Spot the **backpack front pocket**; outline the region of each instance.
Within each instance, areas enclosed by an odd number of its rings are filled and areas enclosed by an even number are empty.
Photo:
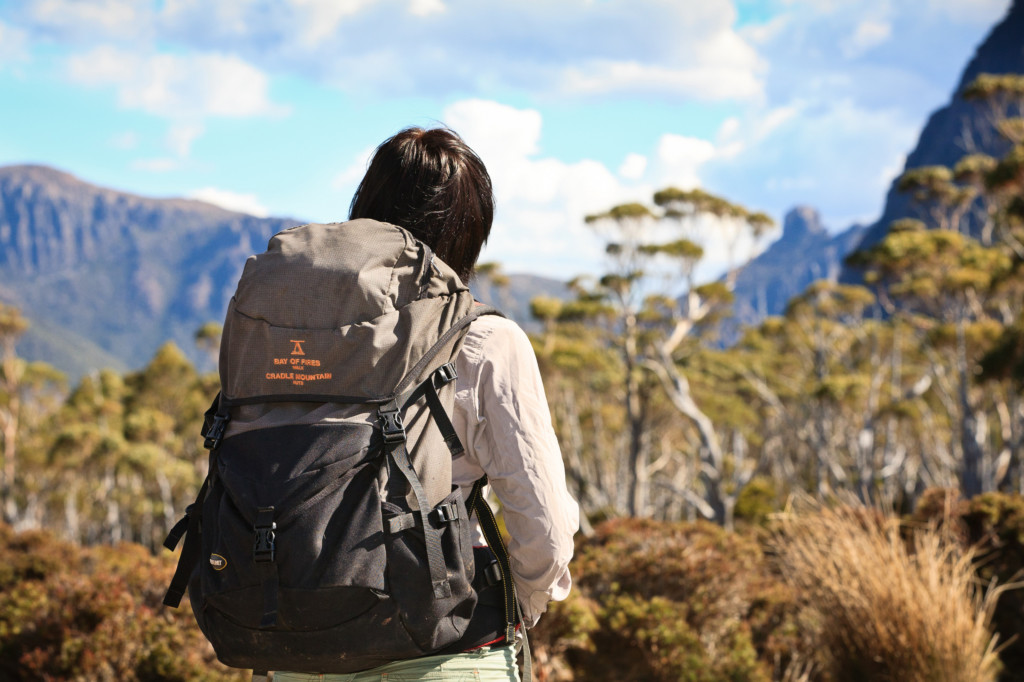
[[[435,598],[427,561],[427,551],[419,515],[403,509],[390,501],[383,502],[383,520],[386,536],[387,558],[387,591],[396,602],[404,627],[425,653],[433,652],[457,640],[464,634],[476,604],[476,594],[471,584],[474,569],[468,517],[461,491],[453,486],[453,491],[427,515],[427,522],[439,531],[441,547],[451,591],[450,597]]]

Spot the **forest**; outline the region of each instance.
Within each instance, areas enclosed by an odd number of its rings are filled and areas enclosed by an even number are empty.
[[[789,303],[785,314],[742,329],[729,320],[735,277],[773,224],[770,216],[701,190],[662,189],[649,202],[614,206],[585,219],[606,241],[606,273],[570,281],[572,299],[535,298],[530,308],[541,326],[534,342],[571,489],[582,509],[571,599],[553,606],[534,634],[539,679],[764,680],[1024,680],[1024,598],[1015,583],[1024,575],[1024,199],[1024,75],[980,75],[962,94],[988,116],[1001,139],[999,156],[970,152],[954,165],[910,168],[898,181],[919,215],[892,223],[885,239],[849,257],[859,276],[848,281],[819,281]],[[206,476],[207,459],[198,430],[219,378],[198,369],[171,343],[138,372],[99,371],[70,386],[56,369],[19,358],[15,345],[29,324],[19,310],[0,307],[0,540],[8,557],[0,571],[0,677],[7,679],[242,679],[216,662],[188,614],[158,605],[173,561],[160,545]],[[728,243],[732,266],[724,277],[707,283],[697,279],[709,228]],[[212,322],[196,332],[195,343],[216,361],[221,327]],[[501,284],[500,268],[491,264],[476,275]]]

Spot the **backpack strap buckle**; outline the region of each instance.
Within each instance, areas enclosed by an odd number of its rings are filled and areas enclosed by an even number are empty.
[[[209,450],[214,450],[219,446],[225,432],[227,423],[230,419],[230,414],[226,412],[219,412],[214,415],[210,424],[204,435],[204,447]]]
[[[390,444],[394,444],[406,441],[406,433],[403,421],[399,409],[396,407],[392,409],[381,409],[378,411],[385,443]]]
[[[499,584],[503,579],[501,568],[499,563],[496,559],[483,569],[483,573],[485,584],[489,587]]]
[[[256,535],[253,554],[256,563],[274,562],[276,546],[275,538],[276,523],[273,519],[274,507],[259,508],[254,527]]]
[[[435,508],[432,512],[437,523],[450,523],[459,519],[458,507],[453,503],[449,503]]]
[[[435,387],[439,388],[448,384],[456,379],[458,375],[454,363],[449,362],[437,368],[434,373],[435,381]]]

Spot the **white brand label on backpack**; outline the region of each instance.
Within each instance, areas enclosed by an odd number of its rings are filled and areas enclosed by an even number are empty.
[[[209,561],[214,570],[218,571],[222,570],[226,568],[227,562],[225,558],[218,554],[214,553],[210,555]]]

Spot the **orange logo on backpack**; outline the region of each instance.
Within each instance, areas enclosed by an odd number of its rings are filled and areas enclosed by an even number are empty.
[[[209,561],[214,570],[218,571],[222,570],[226,568],[227,562],[225,558],[218,554],[214,553],[210,555]]]
[[[294,345],[292,350],[291,355],[305,355],[304,351],[301,344],[305,342],[304,340],[290,340]]]

